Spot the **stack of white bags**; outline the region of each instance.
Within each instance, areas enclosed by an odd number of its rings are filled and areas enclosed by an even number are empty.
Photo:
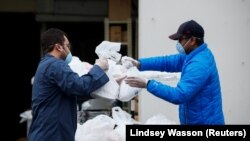
[[[168,119],[165,115],[159,113],[147,119],[145,123],[141,123],[133,119],[130,114],[123,110],[119,107],[113,107],[112,110],[112,115],[111,117],[106,115],[99,115],[93,118],[88,120],[83,124],[82,125],[78,123],[76,132],[75,137],[75,141],[125,141],[126,139],[126,125],[132,125],[136,124],[143,125],[177,125],[177,123]]]

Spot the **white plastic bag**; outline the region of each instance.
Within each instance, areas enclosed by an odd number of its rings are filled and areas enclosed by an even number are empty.
[[[132,87],[125,83],[125,81],[123,80],[120,86],[120,92],[118,98],[121,101],[125,102],[129,101],[138,95],[138,94],[141,90],[141,88],[133,87]],[[128,69],[126,74],[128,77],[131,76],[137,76],[139,75],[139,71],[136,67],[132,67]]]
[[[114,120],[117,126],[116,125],[115,132],[116,132],[121,136],[123,141],[127,140],[126,139],[126,125],[128,125],[137,124],[138,122],[132,118],[132,116],[128,113],[124,111],[119,107],[113,107],[112,110],[112,117]]]
[[[91,96],[95,98],[99,98],[110,99],[114,100],[115,99],[118,97],[119,90],[119,86],[115,79],[113,77],[109,72],[106,72],[109,78],[109,82],[108,82],[103,86],[91,93]],[[72,60],[69,64],[70,68],[80,76],[87,74],[92,67],[92,65],[86,62],[82,62],[78,57],[74,56],[73,56]]]
[[[114,78],[124,76],[122,75],[126,74],[127,70],[128,69],[124,68],[125,67],[121,65],[116,63],[115,61],[108,59],[109,68],[108,71]]]
[[[112,100],[117,99],[119,91],[119,86],[115,79],[113,78],[112,74],[111,74],[108,72],[106,72],[107,76],[109,77],[109,81],[103,86],[96,90],[91,93],[91,96],[95,98],[99,98],[110,99]]]
[[[22,118],[19,122],[19,123],[28,122],[26,123],[27,127],[26,126],[27,129],[26,133],[28,136],[29,129],[32,122],[32,111],[30,110],[26,110],[26,111],[20,114],[21,119]]]
[[[73,55],[71,62],[70,61],[69,65],[72,70],[72,71],[76,72],[79,76],[81,76],[88,73],[89,71],[89,70],[94,66],[86,62],[82,62],[78,57],[74,56]]]
[[[127,56],[123,56],[121,59],[122,65],[127,69],[128,69],[134,66],[130,60],[135,60],[132,58]]]
[[[96,48],[95,52],[98,56],[99,58],[103,58],[110,59],[116,62],[120,61],[121,57],[121,54],[117,52],[119,52],[121,48],[121,43],[114,42],[104,41],[103,42],[99,44]]]
[[[114,71],[112,68],[115,66],[116,62],[120,61],[121,57],[121,54],[117,52],[119,52],[121,47],[121,43],[112,42],[106,41],[101,42],[96,48],[95,52],[98,56],[100,58],[105,58],[109,60],[109,65],[110,69],[105,73],[107,74],[109,78],[109,82],[108,82],[102,87],[93,92],[92,91],[92,96],[96,98],[100,98],[98,97],[109,99],[117,99],[119,92],[119,85],[114,78],[114,75],[111,71],[115,72]],[[116,72],[118,71],[116,70],[115,70]],[[112,60],[114,61],[111,61]]]
[[[104,115],[99,115],[94,118],[89,120],[87,120],[83,125],[77,124],[77,128],[75,136],[75,141],[119,141],[121,140],[121,136],[115,132],[114,133],[115,122],[113,119],[108,116]]]
[[[165,115],[158,113],[160,114],[157,114],[153,116],[148,119],[147,120],[145,123],[146,125],[150,125],[150,124],[154,125],[158,125],[156,124],[161,125],[167,125],[178,124],[176,122],[172,121],[167,118],[166,117]]]

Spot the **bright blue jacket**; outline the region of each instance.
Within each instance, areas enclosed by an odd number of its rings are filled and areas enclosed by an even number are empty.
[[[172,87],[161,83],[154,80],[150,80],[147,86],[147,90],[154,95],[165,100],[174,104],[179,104],[179,113],[180,123],[183,125],[192,125],[196,124],[201,125],[219,125],[224,124],[224,117],[222,107],[222,100],[220,84],[219,76],[213,54],[207,47],[206,42],[200,46],[187,55],[180,54],[167,56],[146,58],[144,59],[139,59],[141,65],[139,70],[152,70],[172,72],[181,72],[181,78],[176,87]]]
[[[74,141],[76,128],[77,128],[77,97],[82,98],[91,98],[90,95],[91,92],[99,88],[109,81],[109,79],[103,70],[98,66],[94,65],[92,69],[89,72],[89,73],[81,77],[77,74],[73,72],[65,61],[56,58],[52,56],[47,54],[40,62],[35,75],[32,92],[32,123],[29,130],[29,141]]]

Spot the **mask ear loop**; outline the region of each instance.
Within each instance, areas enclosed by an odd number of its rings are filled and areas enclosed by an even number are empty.
[[[197,38],[195,39],[201,40],[201,38],[193,36],[191,37],[195,38]]]
[[[196,43],[198,39],[199,41],[203,39],[198,37],[193,36],[192,37],[196,39]]]
[[[182,46],[185,48],[186,48],[186,44],[190,41],[191,38],[189,38],[187,42]]]

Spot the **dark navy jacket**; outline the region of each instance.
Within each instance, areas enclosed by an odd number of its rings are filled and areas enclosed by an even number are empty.
[[[75,73],[73,72],[65,61],[56,58],[48,54],[41,59],[38,67],[36,72],[32,90],[32,122],[31,126],[29,130],[29,141],[74,141],[75,133],[77,126],[77,103],[76,98],[91,98],[90,93],[107,83],[109,79],[103,70],[99,66],[95,65],[93,67],[89,72],[89,73],[80,77]]]
[[[206,125],[211,125],[213,124],[218,125],[224,124],[224,118],[222,106],[222,100],[220,82],[218,73],[214,57],[211,51],[207,48],[207,44],[205,43],[200,46],[187,55],[180,54],[167,56],[157,57],[148,58],[140,60],[141,66],[140,70],[154,70],[172,72],[181,72],[181,78],[179,82],[176,87],[172,87],[153,80],[150,80],[147,86],[147,90],[156,96],[161,98],[172,103],[179,105],[179,113],[180,123],[187,125],[191,124]]]

